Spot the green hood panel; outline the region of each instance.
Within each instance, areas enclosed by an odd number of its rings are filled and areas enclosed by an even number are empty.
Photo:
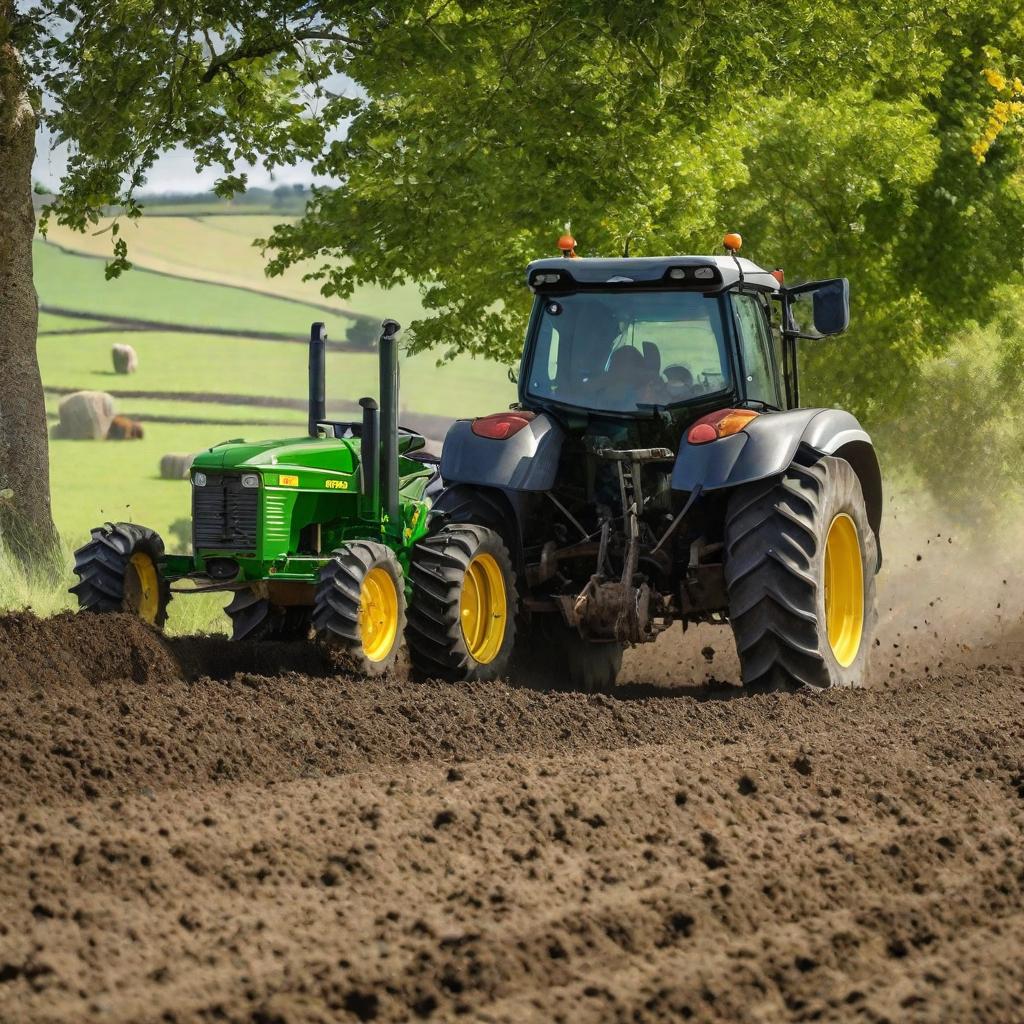
[[[359,442],[333,438],[317,439],[302,437],[251,442],[238,439],[222,443],[197,455],[193,462],[193,468],[211,470],[238,469],[310,469],[347,474],[353,473],[358,465]]]

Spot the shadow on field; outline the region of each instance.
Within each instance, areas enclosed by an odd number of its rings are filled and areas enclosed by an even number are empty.
[[[701,684],[669,686],[650,683],[633,683],[617,687],[610,696],[619,701],[643,701],[651,699],[678,698],[689,698],[699,701],[730,701],[750,694],[742,686],[724,682]]]
[[[344,668],[334,662],[327,650],[316,644],[279,642],[239,643],[220,636],[187,636],[167,638],[167,642],[186,679],[193,680],[203,677],[219,680],[231,679],[237,674],[268,676],[295,674],[316,678],[324,678],[336,675]]]

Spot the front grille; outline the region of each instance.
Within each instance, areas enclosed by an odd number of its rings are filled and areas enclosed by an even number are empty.
[[[240,475],[209,473],[205,487],[193,487],[193,550],[255,551],[258,546],[259,488],[242,488]]]

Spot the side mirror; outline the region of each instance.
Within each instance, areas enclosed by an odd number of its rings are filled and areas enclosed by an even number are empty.
[[[844,332],[849,324],[849,283],[846,278],[807,283],[784,291],[786,333],[801,338],[814,339],[836,335]]]

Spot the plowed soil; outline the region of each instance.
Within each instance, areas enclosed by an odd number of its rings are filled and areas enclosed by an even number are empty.
[[[1024,651],[1008,584],[989,571],[977,588],[942,586],[953,542],[918,536],[889,570],[874,687],[816,695],[740,696],[736,680],[727,632],[693,631],[633,657],[616,697],[540,693],[504,684],[459,686],[353,681],[308,646],[233,647],[219,639],[165,640],[128,617],[0,617],[0,1021],[137,1021],[533,1021],[1017,1021],[1024,1015]]]

